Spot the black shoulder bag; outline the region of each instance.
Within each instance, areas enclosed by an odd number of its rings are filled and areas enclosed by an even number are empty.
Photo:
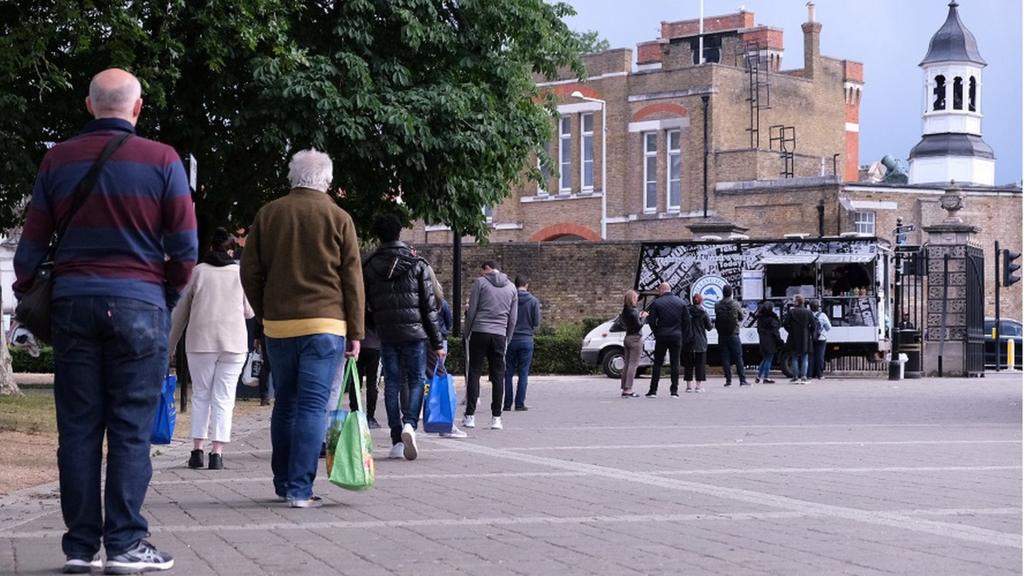
[[[45,257],[36,269],[31,285],[19,301],[16,308],[16,318],[19,323],[27,328],[37,339],[46,343],[52,343],[51,313],[53,274],[54,262],[57,250],[71,220],[84,203],[87,197],[95,186],[101,169],[109,158],[132,134],[126,133],[112,137],[106,145],[100,155],[77,186],[71,207],[66,215],[58,224],[50,241]]]

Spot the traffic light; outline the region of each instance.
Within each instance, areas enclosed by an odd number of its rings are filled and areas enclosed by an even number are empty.
[[[1003,287],[1008,287],[1020,281],[1021,277],[1015,273],[1021,269],[1021,265],[1015,262],[1021,257],[1021,253],[1012,251],[1008,249],[1003,249]]]

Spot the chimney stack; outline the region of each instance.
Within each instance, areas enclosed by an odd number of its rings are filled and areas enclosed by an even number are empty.
[[[804,35],[804,76],[808,78],[814,78],[816,73],[820,68],[820,34],[822,25],[815,20],[815,6],[813,0],[807,2],[808,14],[808,21],[801,25]]]

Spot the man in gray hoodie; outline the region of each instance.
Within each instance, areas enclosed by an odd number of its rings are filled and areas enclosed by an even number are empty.
[[[516,289],[505,274],[498,271],[496,262],[489,260],[482,263],[482,274],[470,289],[466,325],[468,358],[467,397],[464,424],[465,428],[475,428],[475,411],[480,392],[480,382],[485,356],[489,367],[489,377],[492,387],[492,399],[491,406],[492,418],[491,429],[502,430],[501,416],[503,401],[506,346],[513,334],[517,320],[518,302]]]

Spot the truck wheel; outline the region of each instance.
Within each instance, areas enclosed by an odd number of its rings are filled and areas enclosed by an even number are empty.
[[[620,347],[612,347],[603,352],[601,364],[602,369],[606,376],[613,379],[617,379],[621,378],[622,371],[625,365],[623,351]]]
[[[793,378],[793,373],[791,367],[791,353],[787,350],[778,352],[776,357],[778,362],[778,368],[786,378]]]

